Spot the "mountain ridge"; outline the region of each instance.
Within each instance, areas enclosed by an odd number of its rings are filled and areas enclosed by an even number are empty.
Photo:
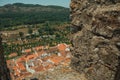
[[[46,21],[60,21],[64,22],[65,21],[69,21],[69,12],[70,14],[69,8],[65,8],[60,6],[51,5],[47,6],[31,4],[15,3],[13,4],[8,4],[0,7],[0,27],[7,27],[19,25],[33,24],[44,23]]]
[[[47,6],[44,6],[44,5],[39,5],[39,4],[24,4],[24,3],[14,3],[14,4],[7,4],[3,6],[0,6],[0,13],[5,13],[6,12],[12,11],[12,12],[24,11],[27,12],[27,11],[30,11],[32,10],[37,12],[39,12],[39,11],[56,11],[57,10],[57,11],[62,11],[62,10],[69,10],[69,8],[66,8],[61,6],[57,6],[57,5],[47,5]],[[26,11],[25,11],[26,10]]]

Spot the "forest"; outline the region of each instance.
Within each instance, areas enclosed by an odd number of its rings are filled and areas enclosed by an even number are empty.
[[[12,4],[8,4],[0,7],[0,28],[4,28],[20,25],[24,25],[28,24],[29,25],[34,24],[43,23],[47,21],[60,21],[64,22],[65,21],[69,21],[69,10],[70,9],[59,6],[44,6],[40,5],[28,4],[19,3],[16,3]]]

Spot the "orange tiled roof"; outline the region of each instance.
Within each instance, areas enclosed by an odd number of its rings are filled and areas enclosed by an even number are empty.
[[[40,56],[46,52],[43,50],[39,52],[38,51],[38,56]]]
[[[17,55],[17,53],[12,53],[8,56],[11,57],[16,57]]]
[[[65,51],[66,47],[67,47],[66,44],[58,44],[58,50],[61,51]]]
[[[6,60],[8,68],[10,68],[11,69],[15,63],[15,62],[11,60],[7,60],[7,62]]]
[[[49,59],[51,57],[48,56],[44,58],[41,60],[45,61]]]
[[[20,72],[17,70],[15,70],[15,75],[20,76]]]
[[[20,58],[16,59],[16,62],[25,62],[25,55],[21,56]]]
[[[46,69],[41,65],[37,67],[36,66],[35,71],[39,72],[40,71],[44,71]]]
[[[44,58],[43,57],[43,62],[46,62],[45,65],[46,66],[44,66],[40,64],[38,66],[38,63],[35,64],[37,65],[33,67],[35,71],[42,71],[47,70],[55,66],[53,65],[55,64],[56,65],[60,64],[62,61],[63,65],[69,65],[67,63],[71,62],[70,61],[70,59],[67,59],[63,56],[58,56],[55,54],[50,54],[52,55]],[[17,76],[24,75],[24,72],[21,74],[20,73],[21,69],[22,71],[26,70],[25,67],[22,63],[23,60],[24,62],[29,60],[32,59],[39,57],[35,54],[29,54],[31,55],[26,55],[22,56],[16,60],[16,61],[18,65],[19,66],[14,66],[13,69],[15,73]],[[56,49],[56,47],[58,51],[59,50],[62,55],[65,55],[66,53],[65,49],[67,48],[66,44],[59,44],[58,46],[51,48],[50,47],[51,51],[57,50]],[[38,54],[39,56],[45,53],[45,51],[43,50],[41,51],[39,51]],[[54,64],[50,64],[48,61],[47,63],[46,60],[51,60]],[[9,60],[8,59],[7,64],[11,64],[11,61],[13,60]],[[26,52],[31,52],[31,49],[27,49]],[[41,46],[35,48],[40,49],[43,47]],[[27,76],[26,74],[25,77]],[[13,64],[15,64],[14,62]],[[25,72],[26,73],[28,71]]]
[[[54,61],[54,64],[58,65],[60,62],[64,61],[65,58],[61,56],[56,56],[58,57],[54,57],[50,59],[53,63]]]
[[[25,70],[26,69],[24,65],[21,63],[17,63],[20,70]]]
[[[18,71],[18,67],[16,66],[13,67],[14,73],[14,75],[20,76],[20,72]]]
[[[19,67],[15,66],[14,65],[13,70],[17,70],[18,68]]]
[[[31,59],[33,59],[38,56],[36,54],[32,54],[25,57],[26,62],[27,61]]]
[[[24,78],[29,76],[32,75],[30,72],[27,72],[23,74],[22,73],[21,78],[25,79]],[[23,79],[19,79],[21,80]]]
[[[31,49],[25,49],[25,53],[30,53],[31,51]]]
[[[8,60],[6,61],[7,63],[8,66],[11,62],[11,60]]]

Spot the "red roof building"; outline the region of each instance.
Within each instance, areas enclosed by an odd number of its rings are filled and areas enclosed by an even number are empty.
[[[10,73],[14,73],[15,74],[11,74],[13,78],[16,78],[13,80],[20,80],[25,79],[23,78],[31,75],[31,73],[27,70],[28,68],[35,71],[35,72],[46,71],[44,70],[54,69],[55,66],[62,65],[66,66],[69,65],[70,59],[70,52],[65,50],[67,49],[65,48],[69,47],[65,44],[58,44],[60,45],[47,49],[49,50],[45,51],[44,50],[42,46],[36,47],[36,51],[37,49],[36,53],[38,54],[32,53],[34,54],[27,54],[23,55],[20,57],[14,60],[15,59],[11,60],[7,60],[7,64],[10,69],[10,71],[13,71]],[[26,52],[27,53],[31,52],[31,49],[27,49],[25,50]],[[60,56],[53,52],[58,52],[58,53],[62,55]],[[53,54],[48,54],[51,53]],[[28,66],[25,65],[27,64]],[[33,65],[35,66],[30,66]],[[43,50],[40,50],[41,49]]]
[[[17,55],[17,53],[11,53],[8,57],[10,58],[18,56]]]
[[[67,45],[65,44],[58,44],[58,46],[57,46],[59,51],[65,51],[65,50],[67,47]]]
[[[29,53],[33,51],[30,49],[25,49],[24,51],[25,53]]]
[[[34,48],[36,49],[34,50],[39,51],[44,49],[44,47],[42,46],[38,46]]]

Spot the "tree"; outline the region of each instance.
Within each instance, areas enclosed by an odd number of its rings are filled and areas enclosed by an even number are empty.
[[[40,27],[38,30],[40,36],[41,34],[42,36],[43,31]]]
[[[23,39],[24,33],[23,32],[19,32],[19,35],[23,43]]]
[[[33,32],[32,28],[29,28],[28,31],[29,34],[31,35]]]
[[[23,32],[19,32],[20,37],[22,38],[24,35],[24,33]]]
[[[28,32],[30,34],[30,38],[34,37],[32,35],[33,31],[31,27],[30,29],[29,27]]]

